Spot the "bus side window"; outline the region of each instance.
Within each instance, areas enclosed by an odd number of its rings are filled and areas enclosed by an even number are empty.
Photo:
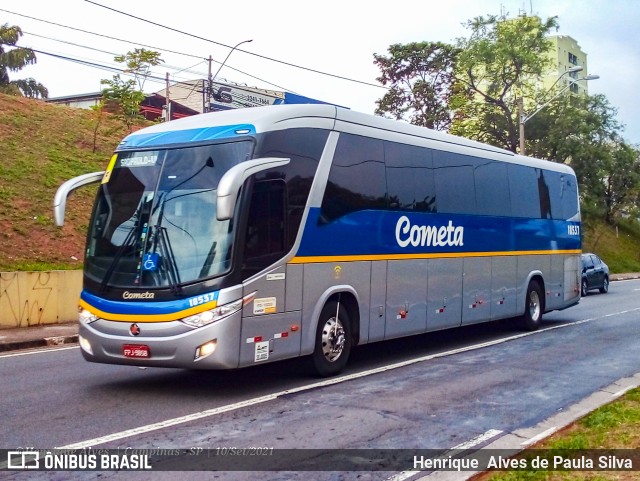
[[[514,164],[508,164],[508,170],[512,215],[514,217],[525,217],[537,219],[542,218],[541,209],[540,193],[538,187],[538,177],[536,174],[536,170],[525,166]]]
[[[248,216],[244,248],[244,260],[243,265],[244,269],[253,272],[257,272],[270,265],[285,254],[286,248],[286,184],[282,179],[256,181],[253,188]]]
[[[387,192],[383,144],[382,140],[350,134],[341,133],[339,138],[321,206],[321,212],[320,223],[328,223],[358,211],[387,209]]]

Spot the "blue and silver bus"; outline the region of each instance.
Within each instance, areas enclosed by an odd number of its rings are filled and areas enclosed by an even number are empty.
[[[68,192],[91,182],[100,183],[87,235],[80,309],[80,344],[83,357],[91,362],[198,369],[231,369],[305,355],[319,375],[333,375],[344,369],[353,346],[505,318],[519,319],[527,330],[538,329],[544,312],[566,308],[579,302],[581,237],[578,191],[575,173],[566,165],[516,155],[509,151],[424,128],[327,105],[291,105],[240,109],[204,114],[148,127],[129,135],[118,146],[105,172],[86,174],[62,184],[54,201],[56,222],[61,226]]]

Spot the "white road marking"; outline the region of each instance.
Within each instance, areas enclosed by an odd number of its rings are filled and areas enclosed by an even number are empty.
[[[45,349],[35,348],[32,350],[0,355],[0,359],[4,358],[17,357],[38,354],[51,352],[64,350],[75,349],[79,349],[79,347],[76,343],[76,345],[65,347],[53,347]]]
[[[466,442],[460,444],[450,449],[453,450],[465,450],[470,449],[482,443],[483,442],[493,438],[502,433],[504,431],[492,429]]]
[[[440,458],[445,458],[457,451],[464,451],[472,448],[478,445],[503,433],[504,431],[492,429],[470,440],[455,446],[441,455]],[[403,471],[388,478],[384,481],[404,481],[424,471],[419,470],[406,470],[408,471]]]
[[[122,439],[209,417],[274,400],[286,395],[338,384],[431,360],[502,344],[503,343],[561,328],[571,327],[600,319],[596,317],[546,328],[541,330],[523,333],[482,343],[424,356],[361,372],[330,379],[246,400],[241,402],[223,406],[139,427],[60,447],[58,449],[78,449],[95,446]],[[640,307],[632,310],[622,311],[624,313],[636,311],[640,311]],[[26,355],[32,352],[14,355]],[[79,348],[76,346],[65,349]],[[55,348],[57,350],[66,348]],[[9,357],[13,355],[0,357]]]

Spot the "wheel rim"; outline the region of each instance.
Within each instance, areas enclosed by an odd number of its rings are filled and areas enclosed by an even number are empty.
[[[327,320],[322,331],[322,351],[326,360],[330,362],[335,362],[341,355],[344,349],[345,343],[345,332],[341,322],[334,317]]]
[[[537,321],[539,319],[541,310],[540,301],[539,295],[537,291],[533,290],[530,294],[529,301],[529,313],[530,317],[533,321]]]

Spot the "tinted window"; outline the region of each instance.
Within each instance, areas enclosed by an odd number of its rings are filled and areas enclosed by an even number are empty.
[[[389,205],[391,209],[426,212],[436,212],[436,198],[432,160],[432,151],[429,149],[390,142],[385,142],[385,159],[388,191]]]
[[[538,183],[538,177],[536,173],[536,169],[514,164],[508,164],[508,172],[512,215],[515,217],[522,217],[541,218],[541,204]]]
[[[549,190],[549,194],[551,205],[551,216],[553,219],[566,220],[573,218],[578,212],[578,197],[576,179],[570,175],[558,172],[545,171],[544,173]]]
[[[243,268],[247,271],[257,272],[276,261],[286,253],[289,247],[286,242],[287,226],[285,221],[286,217],[286,183],[280,179],[255,182],[253,187],[247,222],[246,235],[244,242],[244,259]]]
[[[594,268],[595,264],[594,259],[592,255],[585,255],[582,257],[583,265],[584,267],[589,269]]]
[[[287,228],[286,246],[290,249],[295,241],[314,176],[328,136],[328,131],[316,129],[292,129],[280,131],[269,132],[259,136],[255,157],[279,157],[292,159],[287,165],[259,173],[254,177],[259,181],[279,179],[285,183],[285,201]]]
[[[435,150],[433,160],[435,177],[436,195],[438,204],[437,209],[439,213],[476,214],[476,201],[474,175],[474,167],[479,164],[479,159],[463,155]]]
[[[506,164],[494,161],[486,161],[479,164],[475,170],[476,202],[478,215],[511,216],[510,201],[509,184]]]
[[[356,211],[371,209],[385,209],[387,205],[383,142],[380,140],[342,133],[339,138],[329,176],[321,208],[322,221],[328,222]]]

